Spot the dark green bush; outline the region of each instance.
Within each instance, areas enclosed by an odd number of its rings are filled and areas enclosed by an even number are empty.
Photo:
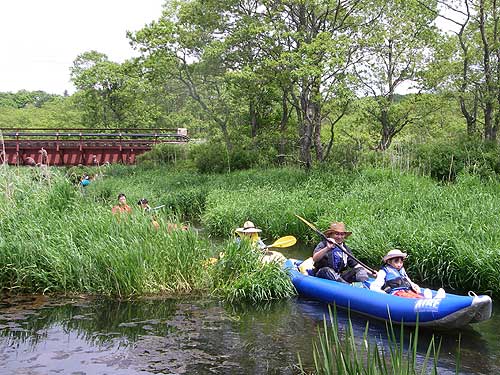
[[[413,164],[422,163],[427,164],[431,177],[441,181],[454,181],[458,174],[466,171],[470,173],[476,174],[483,178],[493,177],[500,172],[500,150],[499,146],[493,143],[486,143],[480,139],[466,138],[459,138],[454,140],[449,139],[426,144],[419,145],[415,147],[415,156]]]
[[[218,143],[207,142],[191,147],[190,157],[193,161],[196,168],[200,173],[221,173],[252,168],[252,167],[256,165],[258,160],[258,154],[242,146],[236,146],[229,152],[222,144]]]
[[[185,160],[187,155],[187,149],[186,145],[182,144],[168,144],[160,144],[156,146],[150,151],[138,156],[137,159],[138,164],[143,165],[175,165],[178,161]]]

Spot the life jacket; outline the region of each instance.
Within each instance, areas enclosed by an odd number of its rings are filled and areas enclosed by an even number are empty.
[[[385,282],[382,288],[385,292],[390,293],[397,290],[411,290],[411,285],[405,270],[403,266],[399,271],[390,265],[386,265],[381,268],[386,272]]]
[[[314,263],[314,267],[316,271],[324,267],[329,267],[333,269],[338,273],[347,268],[348,255],[344,253],[340,247],[337,245],[324,255],[321,259]],[[344,244],[346,251],[350,252],[350,249]],[[323,242],[325,247],[326,245],[325,240]]]
[[[253,233],[249,236],[241,232],[235,231],[235,232],[240,240],[243,238],[249,238],[251,243],[253,244],[259,241],[260,237],[259,237],[258,233]]]
[[[259,233],[253,233],[249,236],[241,232],[235,231],[235,233],[239,236],[237,237],[236,238],[236,242],[239,243],[244,238],[249,239],[251,244],[257,248],[263,250],[267,247],[266,246],[264,242],[263,242],[258,234]]]

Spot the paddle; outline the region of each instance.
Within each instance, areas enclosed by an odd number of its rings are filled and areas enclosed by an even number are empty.
[[[284,248],[288,247],[293,246],[296,242],[297,241],[295,237],[290,235],[291,236],[286,236],[278,238],[273,244],[266,246],[266,250],[268,248]],[[205,263],[210,265],[214,264],[219,260],[216,258],[209,258]],[[222,257],[224,253],[220,253],[219,256]]]
[[[158,207],[151,208],[151,211],[153,211],[157,210],[166,206],[165,203],[164,205],[156,206]]]
[[[265,248],[286,248],[294,245],[297,241],[295,237],[293,236],[285,236],[277,239],[273,244],[265,246],[267,247]]]
[[[318,234],[325,240],[330,242],[336,244],[336,243],[327,237],[324,233],[317,229],[314,225],[298,215],[294,215],[302,221]],[[349,256],[367,270],[371,272],[372,274],[376,274],[377,272],[357,259],[357,258],[350,253],[345,250],[341,247],[339,245],[339,247],[345,254]]]

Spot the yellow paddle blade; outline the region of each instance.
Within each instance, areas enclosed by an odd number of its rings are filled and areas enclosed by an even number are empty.
[[[297,242],[297,239],[293,236],[285,236],[278,239],[272,244],[266,247],[271,248],[284,248],[292,246]]]

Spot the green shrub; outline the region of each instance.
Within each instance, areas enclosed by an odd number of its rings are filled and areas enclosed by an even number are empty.
[[[257,302],[286,298],[295,294],[295,290],[288,275],[279,262],[262,263],[261,259],[263,254],[252,246],[249,241],[244,240],[239,245],[232,241],[227,243],[225,247],[225,252],[215,265],[213,269],[214,294],[218,295],[230,303]]]
[[[179,161],[185,160],[187,156],[187,146],[183,144],[172,144],[164,143],[155,146],[149,151],[137,157],[137,164],[144,166],[171,165],[175,165]]]
[[[194,164],[198,172],[203,173],[220,173],[229,172],[237,170],[248,169],[252,168],[258,162],[258,157],[255,152],[244,147],[239,146],[235,146],[233,150],[229,151],[222,145],[218,143],[212,143],[209,142],[196,145],[191,148],[190,157],[194,162]]]
[[[483,178],[490,178],[496,176],[500,171],[500,147],[494,143],[486,143],[480,139],[468,138],[451,139],[441,140],[426,144],[418,145],[413,148],[414,156],[412,164],[415,168],[419,162],[426,164],[430,175],[437,180],[442,181],[454,181],[459,173],[466,171],[480,176]]]

